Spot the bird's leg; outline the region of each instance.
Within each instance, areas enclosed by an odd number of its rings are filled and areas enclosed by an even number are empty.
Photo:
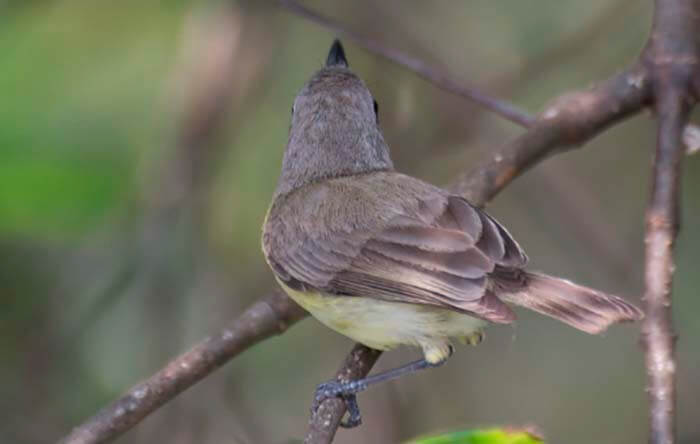
[[[360,425],[362,421],[359,408],[356,397],[356,394],[367,389],[371,385],[395,379],[407,374],[424,369],[438,367],[442,365],[452,353],[452,348],[450,345],[449,352],[444,358],[436,362],[430,362],[424,358],[419,360],[414,361],[403,366],[361,379],[344,382],[335,380],[329,381],[318,386],[311,409],[312,415],[316,413],[322,402],[329,398],[338,397],[342,399],[345,403],[349,414],[348,420],[341,422],[341,426],[345,428],[352,428]]]

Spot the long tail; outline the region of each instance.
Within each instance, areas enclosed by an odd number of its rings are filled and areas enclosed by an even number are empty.
[[[612,324],[619,322],[637,321],[642,319],[644,315],[640,309],[616,296],[610,295],[576,284],[567,280],[537,273],[519,272],[517,278],[517,286],[513,280],[516,276],[499,276],[497,283],[499,288],[498,295],[504,301],[527,308],[561,321],[578,329],[593,334],[600,333]]]

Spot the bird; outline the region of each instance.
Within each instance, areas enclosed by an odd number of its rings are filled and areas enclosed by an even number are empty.
[[[641,320],[643,312],[623,299],[560,278],[526,270],[528,256],[502,224],[463,197],[396,170],[380,128],[378,104],[363,81],[351,71],[341,41],[334,40],[324,64],[301,89],[293,102],[290,130],[277,186],[263,224],[262,251],[277,282],[295,302],[326,326],[372,349],[387,350],[406,345],[420,348],[424,357],[396,369],[350,382],[331,381],[317,386],[312,412],[327,398],[339,397],[345,401],[350,416],[340,425],[353,428],[362,422],[355,394],[374,384],[412,372],[442,365],[454,353],[453,340],[474,345],[482,341],[484,327],[490,324],[510,324],[516,319],[512,306],[523,307],[558,320],[586,333],[597,334],[616,322]]]

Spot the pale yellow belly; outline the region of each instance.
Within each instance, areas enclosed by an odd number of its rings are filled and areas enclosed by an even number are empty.
[[[345,296],[323,295],[319,293],[302,293],[291,289],[280,282],[291,298],[308,311],[317,319],[330,328],[358,342],[375,349],[386,350],[402,345],[418,346],[422,348],[427,360],[433,362],[441,361],[449,355],[449,338],[455,338],[461,340],[472,335],[485,325],[485,321],[457,312],[424,305],[388,302],[375,299]]]

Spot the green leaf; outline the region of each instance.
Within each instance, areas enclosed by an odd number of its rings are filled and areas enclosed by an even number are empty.
[[[543,443],[543,440],[530,431],[522,429],[498,428],[490,429],[459,431],[440,435],[420,438],[411,441],[405,444],[539,444]]]

